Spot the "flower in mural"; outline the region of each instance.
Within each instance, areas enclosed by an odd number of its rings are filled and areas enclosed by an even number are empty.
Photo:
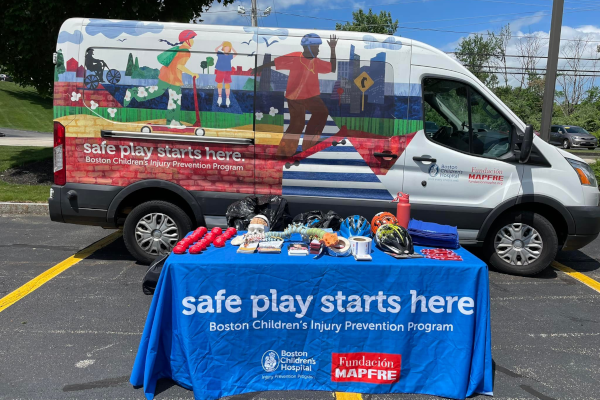
[[[181,94],[177,94],[174,90],[170,89],[168,89],[169,93],[169,99],[167,107],[168,110],[176,109],[178,105],[181,105],[181,99],[182,95]]]
[[[154,91],[158,90],[158,86],[148,86],[147,88],[149,92],[149,93],[153,93]]]
[[[117,111],[117,109],[115,108],[108,108],[107,111],[111,117],[112,118],[114,118]]]
[[[72,92],[71,95],[71,101],[75,102],[79,101],[79,100],[81,96],[81,94],[76,92]]]
[[[148,93],[145,88],[146,87],[139,87],[138,90],[137,95],[138,93],[138,97],[143,98],[147,97]]]
[[[263,113],[261,112],[256,112],[256,120],[262,120],[263,116]]]
[[[268,113],[272,116],[276,116],[274,115],[278,114],[279,110],[273,107],[270,107],[270,112]]]
[[[131,97],[131,92],[128,90],[127,90],[125,95],[124,100],[128,102],[131,101],[132,95]]]
[[[93,110],[94,110],[98,107],[98,103],[94,102],[96,101],[91,100],[90,104],[90,108]]]

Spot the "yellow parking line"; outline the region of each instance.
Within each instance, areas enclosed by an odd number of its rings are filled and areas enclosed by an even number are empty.
[[[362,400],[362,396],[360,393],[342,392],[335,392],[335,394],[336,400]]]
[[[98,250],[108,245],[118,238],[123,234],[120,230],[109,235],[87,247],[42,273],[14,291],[0,299],[0,313],[7,308],[21,299],[34,291],[53,278],[57,276],[82,260],[86,258]]]
[[[551,265],[555,268],[567,274],[573,278],[579,281],[593,289],[600,292],[600,282],[597,281],[583,274],[578,272],[573,269],[562,264],[554,260]]]

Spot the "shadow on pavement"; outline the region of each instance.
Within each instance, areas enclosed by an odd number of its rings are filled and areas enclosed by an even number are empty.
[[[578,250],[575,251],[559,252],[555,259],[559,262],[579,272],[588,272],[595,271],[600,269],[600,262],[593,258]]]

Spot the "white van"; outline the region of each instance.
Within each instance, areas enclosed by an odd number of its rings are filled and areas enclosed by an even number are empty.
[[[502,271],[525,275],[537,273],[549,265],[559,249],[578,249],[596,238],[600,230],[599,192],[593,171],[583,160],[545,143],[472,74],[442,51],[406,38],[353,32],[304,30],[86,19],[68,19],[61,28],[55,58],[57,64],[54,98],[55,130],[55,181],[49,201],[52,221],[123,228],[126,246],[139,261],[146,262],[167,251],[192,227],[207,222],[221,222],[229,204],[251,194],[283,195],[289,202],[292,214],[315,209],[333,209],[343,216],[360,214],[368,218],[381,211],[396,211],[391,201],[398,191],[410,194],[413,218],[458,226],[462,244],[485,246],[489,263]]]

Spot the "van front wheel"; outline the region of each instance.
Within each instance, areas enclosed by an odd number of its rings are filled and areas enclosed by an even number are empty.
[[[191,229],[192,224],[190,218],[182,209],[171,203],[163,201],[149,201],[136,206],[127,217],[123,229],[123,234],[125,245],[133,257],[143,264],[150,264],[157,256],[169,253],[178,241],[186,235]]]
[[[509,213],[495,223],[488,235],[486,243],[486,249],[489,256],[488,262],[497,269],[506,273],[524,276],[536,275],[550,265],[558,251],[558,240],[556,232],[552,225],[546,218],[539,214],[527,211]]]

